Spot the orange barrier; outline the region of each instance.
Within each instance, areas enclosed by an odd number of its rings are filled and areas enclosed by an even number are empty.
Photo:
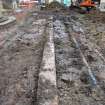
[[[20,8],[25,9],[32,9],[34,7],[35,3],[35,1],[33,0],[28,1],[30,2],[21,2],[19,5]]]

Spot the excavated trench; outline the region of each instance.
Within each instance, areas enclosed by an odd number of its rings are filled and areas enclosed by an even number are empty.
[[[82,68],[83,64],[84,63],[78,61],[82,61],[82,60],[79,55],[79,53],[75,48],[73,45],[73,43],[69,40],[69,36],[67,32],[66,31],[65,27],[61,21],[57,20],[55,22],[55,27],[54,25],[55,31],[55,44],[56,60],[57,77],[58,92],[59,96],[59,105],[78,105],[78,101],[77,103],[76,100],[80,100],[79,99],[75,93],[75,92],[77,90],[73,89],[75,84],[76,85],[79,85],[76,83],[80,82],[77,80],[81,77],[80,76],[79,74],[81,73],[80,69]]]
[[[63,17],[63,18],[54,20],[54,36],[55,48],[56,60],[57,78],[57,82],[59,101],[59,105],[104,105],[105,103],[104,99],[105,97],[104,92],[105,92],[103,88],[101,87],[102,85],[103,79],[98,77],[100,74],[104,72],[104,64],[102,60],[98,54],[91,48],[90,43],[89,44],[84,36],[83,31],[80,26],[78,21],[76,18],[76,21],[72,19],[69,17],[70,18]],[[96,84],[95,86],[90,75],[89,74],[88,68],[85,64],[83,59],[81,55],[81,51],[84,56],[88,64],[91,69],[93,75],[97,82],[97,86]],[[78,48],[74,42],[72,35],[75,36],[76,39],[79,45],[80,49]],[[100,90],[100,94],[99,92]]]

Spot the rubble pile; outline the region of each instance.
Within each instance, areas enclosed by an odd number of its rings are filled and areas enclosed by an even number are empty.
[[[55,2],[51,2],[50,4],[47,4],[46,8],[51,10],[52,9],[61,9],[65,8],[64,5],[56,1],[53,1]]]

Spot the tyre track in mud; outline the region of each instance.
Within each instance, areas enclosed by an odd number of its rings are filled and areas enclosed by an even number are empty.
[[[99,54],[97,55],[96,51],[89,46],[88,42],[85,38],[83,33],[81,31],[81,27],[76,24],[74,24],[74,20],[72,21],[73,20],[69,17],[70,18],[63,17],[63,19],[59,20],[55,20],[55,43],[56,60],[57,72],[57,79],[59,98],[59,105],[99,105],[103,105],[105,104],[104,101],[105,96],[104,93],[105,92],[103,88],[102,90],[102,85],[103,79],[99,77],[99,76],[104,69],[104,64],[102,58],[100,58]],[[97,81],[98,87],[93,84],[92,79],[88,70],[89,69],[90,69],[92,74]],[[87,68],[86,63],[88,63],[88,67],[90,68]],[[85,60],[85,65],[84,62],[84,58]],[[75,44],[77,43],[78,45]],[[81,55],[82,52],[82,57]],[[75,41],[76,39],[76,43]],[[100,94],[99,92],[100,90]]]
[[[99,50],[99,47],[98,47],[93,43],[89,41],[86,37],[85,33],[82,27],[83,27],[82,24],[79,23],[79,20],[77,23],[75,20],[73,26],[72,24],[72,29],[74,33],[74,34],[72,33],[79,46],[82,53],[86,60],[91,71],[91,72],[90,74],[88,70],[88,73],[93,81],[94,83],[96,81],[95,92],[96,95],[99,95],[99,100],[101,101],[97,101],[98,104],[101,105],[99,104],[104,104],[104,96],[105,98],[104,91],[105,93],[104,86],[104,82],[105,78],[104,77],[105,69],[105,65],[104,58],[102,54]],[[94,78],[92,79],[91,73],[93,74]],[[93,82],[92,86],[94,84]],[[97,92],[100,91],[100,93]],[[95,78],[95,81],[94,80]]]
[[[82,68],[83,64],[82,60],[79,54],[79,52],[75,47],[72,41],[69,40],[69,36],[67,32],[66,31],[65,27],[62,22],[58,20],[58,22],[57,20],[54,27],[55,29],[55,43],[56,59],[57,76],[58,93],[59,97],[59,105],[78,105],[80,104],[76,101],[78,100],[79,102],[80,98],[76,95],[75,96],[76,87],[75,90],[73,85],[78,85],[78,80],[80,77],[80,73],[81,73],[80,69]]]
[[[103,55],[100,51],[100,48],[94,43],[87,39],[85,33],[80,25],[74,24],[74,27],[72,28],[74,31],[74,36],[78,43],[80,47],[80,48],[84,55],[87,60],[87,61],[96,77],[99,77],[97,78],[101,80],[100,81],[104,81],[105,78],[101,75],[103,72],[103,76],[105,72],[105,59]],[[76,30],[76,26],[77,28],[80,30]],[[98,84],[100,84],[99,81],[98,81],[97,80]]]

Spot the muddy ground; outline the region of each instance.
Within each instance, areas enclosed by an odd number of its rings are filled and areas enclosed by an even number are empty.
[[[105,96],[104,93],[105,91],[102,84],[104,80],[100,75],[105,72],[105,66],[102,60],[101,59],[93,49],[92,51],[92,45],[86,38],[84,28],[85,28],[83,24],[80,23],[79,19],[82,19],[77,16],[77,18],[74,14],[73,16],[63,17],[59,19],[61,20],[56,19],[54,23],[55,35],[54,33],[55,41],[56,60],[57,73],[57,77],[59,100],[59,104],[62,105],[104,105],[105,103],[105,99],[104,101]],[[96,86],[91,79],[89,74],[88,71],[87,73],[88,69],[84,63],[81,55],[79,50],[76,46],[72,39],[72,35],[74,36],[76,33],[76,39],[77,39],[82,52],[86,59],[90,67],[99,87]],[[100,90],[100,94],[99,92]]]
[[[2,34],[7,37],[2,37],[2,39],[4,43],[3,44],[1,40],[0,59],[0,105],[32,105],[34,102],[35,104],[36,96],[37,81],[38,75],[38,70],[39,70],[42,57],[45,39],[45,33],[44,35],[46,19],[42,19],[44,18],[38,20],[32,19],[31,20],[31,25],[29,25],[30,23],[29,24],[30,21],[26,22],[23,26],[20,26],[14,29],[14,32],[12,32],[14,28],[10,29],[8,34],[6,29],[3,33],[2,31]],[[40,30],[39,28],[40,26]]]
[[[92,14],[88,14],[85,16],[83,16],[83,19],[85,19],[84,23],[81,19],[82,24],[84,24],[85,28],[85,30],[87,38],[90,38],[88,39],[92,41],[90,42],[94,42],[97,46],[101,47],[99,48],[100,50],[104,55],[105,57],[105,49],[104,51],[105,47],[104,44],[105,46],[105,21],[104,16],[105,18],[105,13],[100,13],[95,11],[95,15],[94,13]]]
[[[57,84],[59,101],[59,105],[105,105],[105,64],[104,60],[105,54],[105,27],[104,18],[105,14],[103,13],[94,12],[90,14],[81,14],[74,11],[73,10],[69,12],[64,10],[63,12],[61,11],[49,12],[51,11],[43,12],[36,12],[30,13],[23,25],[16,25],[10,29],[0,30],[0,105],[36,105],[37,90],[38,82],[38,74],[43,54],[44,44],[46,41],[46,36],[45,31],[46,29],[47,19],[49,16],[53,16],[54,40],[55,48],[56,62]],[[71,36],[75,36],[79,44],[79,46],[91,69],[95,79],[96,79],[96,84],[95,84],[88,72],[88,68],[85,64],[81,55],[80,51],[74,42]]]

